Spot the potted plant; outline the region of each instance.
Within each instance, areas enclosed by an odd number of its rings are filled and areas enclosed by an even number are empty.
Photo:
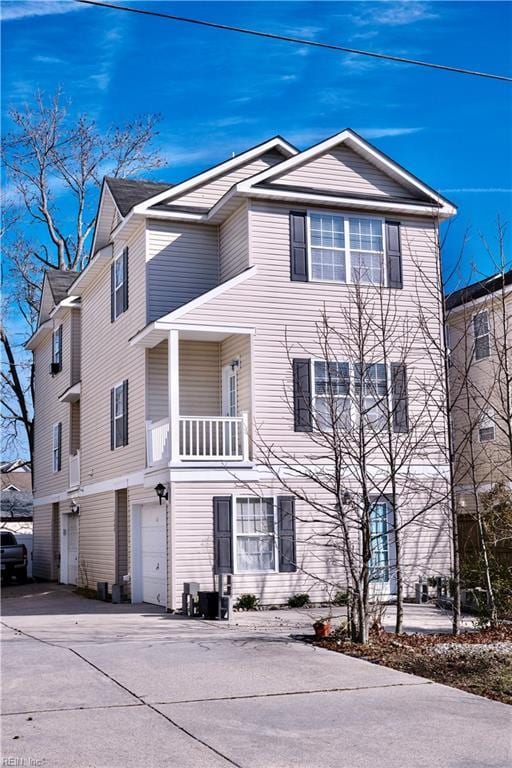
[[[330,617],[318,619],[313,625],[314,630],[316,638],[321,638],[328,637],[331,633],[331,624]]]

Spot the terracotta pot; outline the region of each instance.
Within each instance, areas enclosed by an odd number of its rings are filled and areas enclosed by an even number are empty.
[[[331,624],[329,620],[324,621],[318,621],[314,623],[313,627],[315,632],[315,636],[319,638],[328,637],[331,633]]]

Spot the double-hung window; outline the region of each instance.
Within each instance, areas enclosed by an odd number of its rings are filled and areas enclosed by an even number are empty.
[[[387,399],[388,393],[387,384],[386,365],[381,363],[373,364],[354,364],[354,380],[355,394],[360,406],[360,414],[366,422],[375,429],[381,429],[385,426],[387,411]]]
[[[253,572],[276,571],[276,538],[277,528],[273,498],[262,498],[240,497],[236,499],[235,544],[236,568],[238,572]]]
[[[128,444],[128,380],[125,380],[112,388],[111,393],[111,450]]]
[[[383,223],[380,219],[356,218],[349,218],[350,256],[353,283],[373,284],[380,285],[384,283],[384,266]]]
[[[480,420],[478,427],[478,438],[481,443],[487,442],[491,442],[495,440],[495,424],[493,419],[493,415],[489,414],[484,414]]]
[[[311,254],[311,265],[313,279],[323,281],[346,282],[346,265],[344,216],[319,213],[312,213],[309,218],[310,228]]]
[[[61,471],[61,458],[62,436],[62,423],[58,422],[53,425],[52,438],[52,468],[54,473]]]
[[[484,310],[473,317],[474,349],[474,353],[476,361],[490,357],[490,339],[489,318],[488,311]]]
[[[61,325],[52,333],[52,359],[50,371],[52,375],[56,374],[62,370],[62,358],[63,336],[63,326]]]
[[[124,310],[124,261],[121,254],[114,262],[114,290],[115,312],[116,319]]]
[[[313,280],[344,283],[348,282],[380,285],[384,283],[384,241],[383,220],[365,217],[346,217],[338,214],[318,213],[309,213],[309,227],[311,274]]]
[[[350,380],[350,367],[348,362],[336,362],[314,361],[314,370],[315,412],[319,428],[330,429],[334,426],[344,429],[349,429],[351,425]]]
[[[390,578],[389,569],[390,563],[389,540],[389,508],[387,502],[383,501],[375,502],[370,511],[370,531],[371,541],[370,545],[371,555],[369,566],[370,574],[370,578],[372,582],[388,582]]]

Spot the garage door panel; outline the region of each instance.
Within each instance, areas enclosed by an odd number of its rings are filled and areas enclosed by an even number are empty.
[[[141,549],[142,577],[142,601],[158,605],[166,605],[167,587],[167,555],[166,532],[166,515],[165,508],[155,507],[143,507],[141,518]]]

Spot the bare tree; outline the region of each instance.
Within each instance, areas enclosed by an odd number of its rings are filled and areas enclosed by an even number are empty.
[[[87,114],[73,114],[59,90],[52,98],[37,92],[32,104],[22,109],[11,109],[9,114],[14,128],[3,139],[3,163],[10,191],[10,202],[4,205],[3,215],[4,249],[8,270],[4,282],[4,310],[0,338],[5,365],[2,373],[1,394],[3,439],[4,450],[26,439],[31,456],[33,444],[32,405],[33,372],[29,356],[24,353],[23,342],[35,329],[43,269],[80,270],[87,264],[87,250],[95,220],[99,186],[104,175],[121,176],[150,171],[163,165],[163,161],[150,145],[157,135],[157,116],[151,115],[137,119],[123,126],[112,126],[102,131]]]
[[[394,292],[378,286],[355,285],[335,317],[328,317],[324,310],[312,347],[285,342],[290,365],[295,371],[295,398],[284,397],[291,412],[301,411],[311,451],[293,453],[265,440],[260,429],[254,442],[259,461],[283,488],[304,503],[307,515],[301,518],[310,549],[318,549],[335,564],[338,575],[346,571],[353,619],[352,637],[359,642],[367,642],[372,609],[382,596],[383,583],[396,582],[397,607],[396,632],[402,632],[404,585],[417,577],[417,566],[435,568],[429,561],[429,553],[417,560],[408,549],[408,559],[404,558],[403,535],[410,528],[431,527],[433,550],[440,522],[429,519],[429,513],[444,505],[448,491],[446,479],[424,470],[427,463],[437,464],[436,441],[432,436],[432,430],[446,431],[438,413],[431,405],[429,392],[438,389],[443,377],[441,357],[435,367],[423,365],[425,339],[416,320],[414,307],[410,316]],[[309,398],[309,387],[300,384],[312,364],[311,377],[315,377],[315,398]],[[342,587],[336,579],[331,586]]]

